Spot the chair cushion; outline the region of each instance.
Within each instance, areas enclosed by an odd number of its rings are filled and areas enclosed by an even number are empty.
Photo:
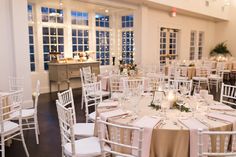
[[[4,130],[3,128],[3,133],[1,129],[0,130],[0,134],[10,132],[14,132],[18,130],[19,129],[19,125],[16,123],[9,121],[5,121],[3,124]]]
[[[34,116],[35,110],[33,109],[22,109],[22,119]],[[19,115],[19,111],[17,112],[15,112],[10,115],[13,117],[18,117]]]
[[[99,141],[100,140],[96,137],[88,137],[90,138],[86,138],[78,140],[75,141],[75,150],[76,154],[75,157],[91,157],[101,155],[101,149]],[[66,143],[64,146],[64,150],[66,155],[72,156],[72,154],[71,143]]]
[[[93,112],[89,114],[89,119],[95,121],[96,117],[96,112]]]
[[[102,96],[109,96],[110,94],[110,92],[106,91],[101,91]]]
[[[208,78],[206,77],[193,77],[192,79],[194,80],[207,81]]]
[[[94,128],[95,124],[93,123],[77,123],[72,127],[74,128],[74,132],[75,136],[81,136],[86,137],[93,136],[94,134]]]

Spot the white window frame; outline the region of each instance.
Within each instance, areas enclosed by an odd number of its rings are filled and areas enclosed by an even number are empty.
[[[190,51],[189,58],[190,60],[194,60],[196,56],[196,51],[197,47],[196,49],[197,43],[197,31],[191,31],[190,34]]]

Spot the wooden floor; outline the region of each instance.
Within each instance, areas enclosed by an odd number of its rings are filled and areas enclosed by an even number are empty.
[[[38,145],[36,144],[34,132],[32,131],[25,131],[24,134],[27,146],[29,151],[30,157],[61,157],[61,146],[60,135],[58,121],[56,108],[55,101],[57,98],[56,92],[52,94],[44,94],[40,95],[39,102],[38,112],[40,131],[40,144]],[[6,147],[6,157],[25,157],[25,153],[23,149],[22,143],[17,141],[13,141],[13,143],[10,147]],[[73,90],[77,119],[77,122],[85,122],[85,114],[84,116],[85,111],[84,110],[80,110],[81,96],[81,89],[80,89]],[[219,100],[219,94],[220,92],[217,93],[213,92],[215,100]],[[234,84],[235,82],[234,80],[230,80],[229,84]],[[211,90],[215,92],[215,89]]]

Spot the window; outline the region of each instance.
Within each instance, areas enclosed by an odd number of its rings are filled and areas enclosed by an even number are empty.
[[[95,16],[96,22],[96,27],[105,27],[109,28],[109,16],[104,15],[100,14],[96,14],[96,18]]]
[[[203,50],[204,42],[204,32],[199,32],[198,45],[198,59],[202,59]]]
[[[190,55],[189,59],[192,60],[194,60],[195,56],[196,44],[196,35],[197,35],[196,31],[191,31],[190,38]]]
[[[89,31],[87,30],[76,29],[72,29],[72,46],[73,52],[77,52],[77,51],[81,52],[88,51],[89,49]],[[73,53],[73,57],[77,54]]]
[[[97,29],[96,34],[96,59],[101,62],[101,65],[109,65],[110,63],[110,35],[109,31],[98,31]]]
[[[42,28],[43,34],[43,44],[44,62],[44,69],[47,70],[48,70],[48,63],[50,60],[49,52],[59,52],[61,53],[60,58],[63,58],[64,54],[64,32],[63,28],[48,27],[44,27]]]
[[[71,11],[71,23],[75,25],[79,25],[88,26],[88,13],[87,12],[83,12]]]
[[[173,60],[177,59],[177,41],[178,31],[177,29],[165,28],[161,28],[160,37],[160,64],[166,64],[169,60]]]
[[[33,14],[33,5],[29,4],[28,5],[28,27],[29,43],[29,47],[30,63],[30,67],[31,71],[35,71],[35,52],[34,54],[35,50],[34,34]]]
[[[45,7],[41,7],[42,18],[42,22],[46,22],[57,23],[63,23],[63,11],[62,9],[58,9]]]
[[[30,4],[28,4],[28,20],[29,22],[33,22],[33,6]]]
[[[134,51],[133,53],[134,49],[134,35],[133,31],[122,31],[122,57],[123,63],[130,64],[134,62]]]
[[[34,39],[33,30],[33,26],[29,26],[28,28],[29,38],[29,45],[30,59],[30,63],[31,71],[35,71],[35,60],[34,45]]]
[[[122,28],[133,27],[133,15],[129,15],[127,16],[122,16]]]

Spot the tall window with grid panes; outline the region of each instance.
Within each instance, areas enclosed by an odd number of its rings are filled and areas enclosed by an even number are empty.
[[[97,61],[100,61],[101,65],[110,65],[110,17],[106,15],[98,14],[97,13],[95,17],[96,25],[96,57]]]
[[[89,50],[89,29],[88,24],[89,26],[88,14],[87,12],[71,11],[71,15],[72,33],[72,45],[73,57],[79,54],[77,53],[79,52],[84,52]]]
[[[189,59],[192,60],[196,59],[195,58],[196,44],[196,38],[197,32],[195,31],[191,31],[190,36],[190,55]]]
[[[202,59],[203,50],[204,44],[204,32],[199,32],[198,41],[198,59]]]
[[[134,61],[134,49],[135,51],[134,44],[135,46],[134,41],[133,22],[133,15],[126,15],[128,16],[123,16],[121,17],[122,27],[122,62],[126,64],[132,64]]]
[[[162,27],[160,31],[160,63],[161,65],[165,64],[171,60],[173,60],[177,59],[177,45],[178,35],[178,31],[177,29],[165,28]]]
[[[33,10],[33,6],[32,4],[28,4],[28,29],[29,41],[29,45],[30,61],[30,67],[31,71],[35,71],[35,48],[34,33],[34,25]]]
[[[50,60],[49,52],[57,52],[61,53],[60,58],[63,58],[64,56],[64,30],[63,26],[64,18],[63,10],[62,9],[58,9],[45,7],[41,7],[42,21],[42,26],[43,24],[42,31],[43,42],[44,68],[46,70],[48,70],[48,63]],[[53,24],[53,26],[49,26],[48,24]]]

